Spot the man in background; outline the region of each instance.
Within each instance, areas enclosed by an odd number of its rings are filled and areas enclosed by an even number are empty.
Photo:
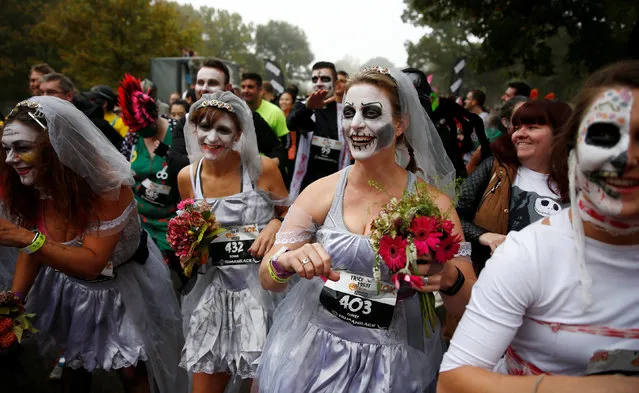
[[[37,96],[42,95],[41,91],[39,88],[40,80],[44,75],[48,74],[55,73],[55,70],[46,63],[41,63],[35,65],[31,67],[29,77],[29,88],[31,96]]]

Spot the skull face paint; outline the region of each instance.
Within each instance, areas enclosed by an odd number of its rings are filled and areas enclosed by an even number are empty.
[[[326,98],[331,97],[334,93],[334,86],[335,82],[332,70],[329,68],[321,68],[321,69],[312,70],[312,74],[311,78],[313,86],[313,91],[324,90],[328,91]]]
[[[239,139],[240,133],[229,113],[224,112],[213,124],[209,124],[205,116],[196,127],[198,141],[203,153],[203,158],[209,160],[219,160],[225,157],[232,149],[236,141]]]
[[[42,132],[34,129],[19,121],[13,121],[5,126],[2,137],[2,144],[6,157],[5,162],[14,168],[18,174],[23,185],[28,186],[33,186],[37,176],[37,165],[40,159],[41,148],[38,145],[38,139],[42,136]]]
[[[344,98],[342,130],[344,135],[344,139],[348,142],[352,157],[357,160],[364,160],[373,156],[381,150],[392,146],[395,136],[395,128],[393,122],[391,103],[384,91],[370,84],[359,84],[351,87]]]
[[[629,147],[637,142],[631,133],[631,119],[634,105],[633,92],[626,88],[611,88],[603,91],[594,101],[580,124],[576,148],[578,166],[576,171],[577,185],[580,190],[580,205],[589,206],[597,211],[598,215],[623,221],[632,217],[639,218],[639,173],[637,166],[628,168]],[[635,117],[639,118],[639,113],[635,113]]]
[[[225,75],[222,71],[215,68],[207,67],[202,67],[197,74],[197,79],[195,87],[196,98],[199,100],[203,94],[210,94],[219,91],[224,91],[225,87],[224,83],[225,79]]]

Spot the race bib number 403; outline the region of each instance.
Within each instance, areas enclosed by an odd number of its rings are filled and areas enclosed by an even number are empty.
[[[231,227],[228,231],[221,234],[209,244],[209,254],[212,260],[213,266],[221,266],[258,263],[259,261],[252,257],[248,250],[256,239],[259,233],[258,226],[256,224],[238,227]]]
[[[320,301],[323,307],[337,317],[356,326],[378,329],[388,329],[392,320],[397,297],[397,289],[390,283],[382,283],[382,290],[377,295],[377,287],[374,278],[343,271],[340,274],[340,280],[336,282],[327,280],[320,295]]]

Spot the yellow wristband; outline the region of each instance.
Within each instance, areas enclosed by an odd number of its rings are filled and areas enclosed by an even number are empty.
[[[27,246],[20,249],[20,251],[26,254],[32,254],[36,252],[40,249],[42,248],[46,241],[46,236],[39,231],[35,231],[35,235],[34,238],[31,243]]]
[[[269,260],[267,267],[269,273],[272,279],[276,282],[282,284],[286,283],[289,281],[290,277],[284,279],[278,276],[274,270],[273,269],[272,264],[272,260]]]

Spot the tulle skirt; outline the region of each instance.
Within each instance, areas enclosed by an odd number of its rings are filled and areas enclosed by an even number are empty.
[[[393,321],[388,331],[355,326],[339,319],[323,308],[318,300],[323,284],[320,279],[309,280],[301,280],[291,291],[277,310],[259,365],[257,379],[257,390],[262,393],[290,392],[303,393],[311,392],[370,393],[419,393],[435,391],[436,374],[442,357],[442,345],[439,326],[429,340],[422,329],[418,298],[414,297],[398,303],[395,309]]]
[[[8,247],[0,246],[0,291],[7,290],[11,289],[12,281],[15,270],[17,254],[17,249]]]
[[[254,378],[257,367],[256,360],[260,357],[272,320],[272,316],[276,305],[282,295],[269,292],[262,289],[258,278],[259,264],[219,267],[208,265],[205,273],[196,275],[186,287],[182,305],[183,320],[186,343],[182,351],[182,357],[180,365],[191,373],[230,373],[243,379]]]
[[[52,346],[63,349],[68,366],[72,368],[83,368],[92,372],[95,368],[110,370],[134,366],[141,361],[146,362],[152,386],[156,386],[161,393],[186,392],[186,375],[178,368],[179,350],[183,343],[180,325],[180,313],[176,295],[173,291],[168,269],[165,265],[156,246],[148,240],[149,256],[145,264],[132,261],[116,268],[116,278],[107,281],[92,283],[68,276],[49,267],[43,267],[29,293],[26,306],[28,311],[36,314],[35,323],[39,331],[36,338],[45,350]]]

